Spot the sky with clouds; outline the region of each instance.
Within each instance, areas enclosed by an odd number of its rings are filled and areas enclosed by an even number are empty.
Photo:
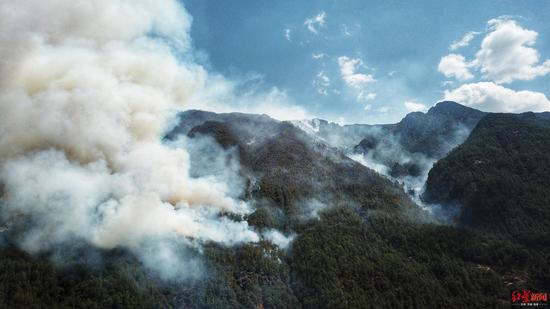
[[[183,0],[184,5],[193,18],[192,35],[197,60],[211,71],[219,73],[234,82],[242,92],[263,91],[280,94],[288,104],[311,115],[343,123],[386,123],[397,122],[408,112],[426,110],[436,102],[447,99],[490,112],[550,111],[550,25],[547,21],[550,1],[463,1],[399,1],[323,0],[301,1],[288,0],[272,1],[265,0],[245,1]]]

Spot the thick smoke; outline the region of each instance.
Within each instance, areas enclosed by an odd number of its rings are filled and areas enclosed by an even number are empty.
[[[190,157],[185,148],[162,144],[161,139],[169,118],[202,90],[207,77],[205,70],[191,61],[189,32],[191,19],[176,0],[96,0],[92,1],[58,0],[0,1],[0,182],[3,187],[1,214],[4,224],[16,225],[20,220],[30,225],[19,236],[18,243],[28,252],[38,252],[71,242],[80,241],[105,249],[120,247],[133,251],[148,265],[154,265],[162,275],[194,276],[184,271],[193,261],[181,261],[180,244],[191,246],[210,241],[231,245],[237,243],[258,241],[259,237],[246,223],[233,221],[220,215],[224,213],[244,214],[250,211],[248,206],[236,198],[235,188],[223,180],[229,177],[192,177]],[[180,261],[181,268],[169,266]]]

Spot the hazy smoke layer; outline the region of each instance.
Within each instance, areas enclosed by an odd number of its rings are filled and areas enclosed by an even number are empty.
[[[183,236],[195,241],[212,241],[230,244],[258,240],[258,235],[245,224],[220,217],[220,212],[247,213],[247,205],[234,199],[229,186],[218,178],[189,176],[189,155],[184,149],[161,144],[160,138],[170,115],[188,101],[203,84],[207,73],[199,66],[187,61],[185,51],[190,48],[189,30],[191,19],[176,0],[51,0],[0,1],[0,182],[4,188],[1,212],[3,222],[31,221],[32,225],[21,237],[20,243],[24,249],[33,252],[74,240],[82,240],[101,248],[126,247],[143,256],[144,241],[170,239],[160,250],[148,250],[144,261],[158,261],[171,258],[176,254],[170,250],[174,236]]]
[[[370,149],[359,149],[354,152],[348,152],[348,156],[352,159],[401,184],[405,190],[413,199],[418,205],[427,210],[432,210],[432,205],[427,205],[419,198],[425,189],[425,184],[429,173],[434,163],[441,159],[441,155],[436,155],[432,156],[419,152],[410,152],[403,146],[400,136],[374,128],[366,136],[376,141],[376,145]],[[452,150],[455,146],[461,144],[467,137],[471,130],[458,123],[453,129],[452,133],[444,139],[436,136],[439,150],[441,153],[445,154]]]

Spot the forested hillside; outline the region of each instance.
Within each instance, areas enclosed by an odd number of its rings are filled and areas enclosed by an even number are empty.
[[[484,118],[473,131],[467,141],[450,153],[447,157],[436,163],[430,172],[424,197],[426,201],[442,204],[443,208],[457,214],[456,220],[459,225],[474,228],[499,237],[513,239],[525,243],[547,247],[550,242],[550,122],[532,113],[518,115],[508,114],[491,114]]]
[[[516,219],[528,216],[533,235],[540,229],[537,240],[523,237],[526,228],[499,226],[498,215],[488,216],[486,212],[474,210],[459,219],[463,227],[443,225],[413,203],[398,185],[313,138],[289,123],[276,121],[268,117],[243,114],[219,114],[191,111],[181,115],[181,123],[166,139],[171,142],[183,137],[196,147],[220,147],[229,155],[226,160],[237,160],[245,188],[241,198],[254,206],[255,211],[242,217],[260,234],[276,229],[289,236],[290,244],[283,246],[264,240],[229,247],[214,243],[205,244],[199,254],[206,270],[201,277],[165,280],[145,267],[125,249],[99,250],[82,244],[67,248],[62,252],[45,252],[31,256],[16,248],[17,231],[5,225],[2,234],[0,307],[25,308],[59,307],[64,308],[414,308],[465,308],[508,307],[510,290],[546,286],[549,281],[549,256],[541,240],[545,231],[543,215],[532,216],[533,207],[543,205],[546,197],[532,194],[545,192],[544,164],[547,154],[548,124],[534,116],[491,115],[481,121],[468,141],[438,164],[431,176],[429,192],[433,192],[434,176],[439,175],[442,185],[465,178],[465,183],[474,183],[488,195],[497,193],[513,198],[499,187],[484,186],[475,176],[510,168],[488,180],[504,186],[503,177],[533,182],[533,187],[520,186],[514,194],[526,189],[533,198],[524,201]],[[214,170],[201,165],[206,162],[216,166],[212,159],[194,157],[205,153],[205,148],[188,147],[193,163],[191,174],[201,175]],[[480,166],[475,160],[489,160],[489,155],[497,155],[501,158],[480,173],[473,174],[463,167]],[[471,163],[451,164],[460,153],[468,149],[474,140],[476,155],[459,157]],[[438,195],[430,195],[430,199],[467,196],[442,188]],[[480,200],[462,198],[452,200],[455,204]],[[449,177],[449,172],[465,175],[455,179]],[[523,165],[511,164],[521,159]],[[466,203],[464,208],[478,206]]]

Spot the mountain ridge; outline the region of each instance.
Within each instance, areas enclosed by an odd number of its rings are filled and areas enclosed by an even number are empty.
[[[53,307],[75,307],[78,303],[88,307],[199,308],[445,308],[502,307],[509,305],[511,291],[549,285],[548,247],[537,239],[530,242],[500,237],[481,229],[441,224],[410,200],[398,183],[388,179],[348,157],[349,153],[301,130],[291,123],[278,121],[264,115],[250,115],[239,113],[218,114],[194,110],[179,114],[178,123],[164,140],[172,147],[186,146],[191,164],[191,177],[202,177],[228,169],[236,169],[239,175],[231,175],[228,184],[245,187],[237,198],[249,203],[253,212],[236,218],[261,235],[278,231],[277,236],[288,240],[285,248],[265,239],[230,247],[207,242],[196,255],[203,262],[206,273],[200,279],[192,281],[165,281],[149,271],[133,256],[119,248],[97,252],[92,248],[63,248],[63,252],[45,252],[35,256],[29,256],[10,244],[11,228],[0,234],[0,268],[0,307],[32,307],[35,303]],[[404,149],[394,140],[372,140],[373,149],[385,144],[398,152]],[[58,269],[48,259],[49,253],[67,265]],[[425,154],[407,153],[409,162],[424,158]],[[544,121],[539,114],[526,114],[519,117]],[[86,259],[100,262],[89,268]],[[484,118],[476,128],[486,128]],[[527,154],[531,147],[523,147],[522,152]],[[224,220],[232,217],[222,214]]]

